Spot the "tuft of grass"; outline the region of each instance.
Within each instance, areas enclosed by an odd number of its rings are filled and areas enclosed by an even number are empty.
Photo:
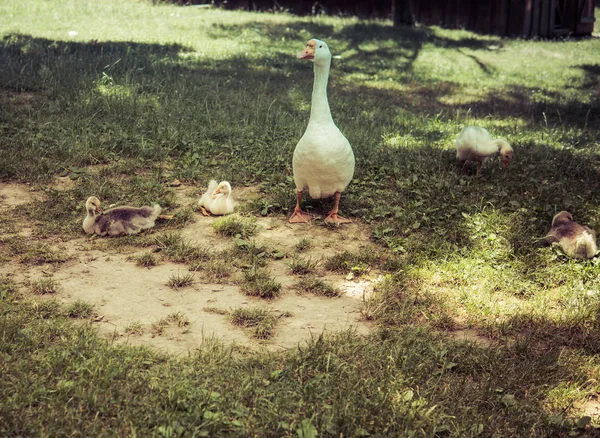
[[[245,217],[235,214],[225,216],[214,221],[212,225],[218,235],[233,237],[236,236],[243,239],[254,236],[258,230],[258,226],[255,219],[251,217]]]
[[[267,271],[254,267],[243,273],[245,282],[242,286],[242,291],[249,296],[254,296],[266,299],[272,299],[278,297],[281,292],[281,284],[272,278]]]
[[[277,319],[273,316],[271,311],[267,309],[256,307],[251,308],[238,308],[233,310],[230,314],[230,320],[235,325],[248,328],[254,328],[253,337],[260,339],[269,339],[273,334],[273,330]]]
[[[194,279],[194,275],[192,272],[182,273],[178,272],[172,274],[167,281],[167,285],[173,289],[177,289],[189,286],[193,283]]]
[[[311,257],[305,258],[301,257],[295,254],[288,263],[289,268],[291,274],[300,275],[304,275],[314,273],[319,263],[318,261],[314,261]]]
[[[184,240],[180,234],[174,233],[169,233],[155,237],[155,241],[157,248],[171,261],[177,263],[185,263],[190,264],[208,260],[211,258],[211,252],[208,248],[197,246],[188,241]]]
[[[143,324],[139,321],[135,321],[124,328],[124,333],[128,335],[130,335],[141,336],[144,332],[144,328]]]
[[[6,300],[13,297],[17,294],[18,290],[17,284],[13,279],[3,275],[4,276],[0,276],[0,300]]]
[[[359,275],[369,271],[373,267],[378,266],[380,261],[377,253],[372,247],[368,247],[357,253],[346,250],[336,254],[325,260],[324,266],[327,270],[335,272],[351,272]]]
[[[135,262],[137,266],[144,267],[152,267],[157,265],[157,261],[156,258],[153,253],[145,253],[135,257]]]
[[[81,319],[86,318],[90,316],[94,313],[94,305],[82,300],[78,300],[67,306],[66,311],[67,315],[72,318],[77,318]]]
[[[306,251],[312,247],[312,244],[309,238],[301,238],[295,245],[294,247],[297,252],[302,252]]]
[[[68,256],[53,248],[48,244],[30,240],[19,236],[12,236],[0,238],[0,248],[6,248],[6,253],[11,256],[17,258],[20,263],[30,265],[53,264],[62,263],[68,260]]]
[[[174,325],[181,328],[186,328],[190,326],[190,322],[187,316],[180,312],[176,312],[168,315],[167,316],[156,321],[151,325],[151,331],[153,336],[159,336],[163,334],[166,328]],[[183,333],[188,332],[185,329]]]
[[[338,289],[329,284],[322,280],[314,276],[310,275],[310,276],[303,277],[296,283],[294,287],[298,290],[299,293],[307,292],[312,293],[316,295],[330,297],[338,297],[342,295],[342,292]]]
[[[176,313],[169,314],[167,317],[167,321],[170,323],[174,324],[179,327],[188,327],[190,324],[189,318],[184,314],[180,312],[176,312]]]
[[[55,280],[51,279],[42,279],[31,282],[31,292],[37,295],[53,294],[57,292],[59,285]]]

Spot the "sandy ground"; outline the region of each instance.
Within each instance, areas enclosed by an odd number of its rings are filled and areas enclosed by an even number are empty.
[[[229,284],[212,284],[206,282],[201,271],[194,273],[194,284],[176,291],[167,286],[167,280],[175,273],[188,273],[187,266],[161,261],[159,265],[151,268],[137,267],[131,256],[149,251],[145,248],[126,253],[116,250],[99,250],[97,239],[91,239],[82,233],[82,237],[55,246],[71,258],[64,264],[27,267],[12,263],[0,268],[0,273],[9,274],[19,281],[51,277],[61,285],[54,297],[66,303],[81,300],[94,304],[96,314],[94,325],[106,336],[118,342],[149,345],[160,350],[181,354],[191,351],[208,338],[215,337],[224,341],[253,347],[264,345],[272,349],[289,349],[324,331],[334,331],[352,327],[358,334],[367,334],[371,328],[370,324],[362,320],[360,310],[362,298],[372,292],[376,276],[350,280],[341,275],[328,274],[322,278],[345,292],[340,298],[319,297],[309,294],[299,295],[292,287],[299,277],[289,274],[288,259],[270,261],[268,268],[275,279],[282,284],[282,295],[273,301],[245,296],[234,280]],[[317,224],[291,226],[284,218],[260,218],[256,242],[275,248],[289,255],[293,254],[295,244],[302,238],[308,238],[313,246],[301,256],[319,260],[345,250],[354,251],[369,244],[370,231],[364,224],[354,223],[338,229],[327,228]],[[251,331],[230,324],[227,314],[215,313],[215,309],[227,312],[239,307],[265,307],[279,317],[274,336],[266,342],[253,339]],[[232,239],[216,236],[212,224],[217,218],[203,216],[197,213],[196,222],[180,230],[183,237],[200,245],[223,249],[232,245]],[[41,192],[33,192],[27,185],[13,184],[0,184],[0,209],[5,211],[33,200]],[[191,322],[182,328],[173,323],[160,333],[153,328],[154,324],[172,314],[181,314]],[[194,205],[197,189],[182,186],[175,189],[179,202],[183,205]],[[258,195],[255,188],[243,188],[233,191],[237,201],[241,204]],[[142,328],[143,334],[131,334],[127,329],[135,325]],[[57,189],[64,189],[65,182],[57,178]],[[20,235],[28,227],[25,223]]]

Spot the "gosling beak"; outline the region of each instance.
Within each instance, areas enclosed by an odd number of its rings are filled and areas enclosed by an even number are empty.
[[[97,206],[96,209],[96,213],[97,213],[101,214],[102,212],[102,210],[100,206]]]
[[[507,167],[510,161],[511,160],[503,160],[502,163],[502,167],[505,168]]]

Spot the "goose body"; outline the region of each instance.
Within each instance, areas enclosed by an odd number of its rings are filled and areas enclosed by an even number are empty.
[[[477,173],[479,173],[483,162],[495,154],[499,153],[503,166],[506,167],[512,159],[514,155],[514,151],[510,145],[505,139],[499,138],[494,139],[486,129],[478,126],[466,126],[459,134],[455,143],[457,154],[457,158],[464,166],[467,161],[477,161],[478,165]]]
[[[226,181],[219,183],[215,180],[210,180],[207,191],[203,194],[199,201],[199,206],[214,215],[225,215],[233,213],[235,207],[235,203],[231,193],[232,191],[230,183]]]
[[[348,141],[335,124],[332,118],[327,97],[327,86],[331,61],[331,54],[326,43],[316,39],[311,39],[307,44],[305,50],[296,55],[300,59],[307,59],[314,62],[314,78],[310,118],[305,132],[295,148],[292,161],[294,180],[297,192],[297,203],[294,212],[290,218],[290,223],[309,222],[310,218],[309,214],[301,210],[300,205],[303,192],[307,187],[310,197],[318,199],[334,196],[334,206],[326,219],[327,222],[338,223],[345,223],[350,221],[339,216],[338,209],[341,193],[351,181],[354,173],[355,161],[353,151]]]
[[[588,259],[594,257],[598,251],[597,247],[595,231],[586,226],[583,226],[574,221],[572,215],[566,211],[562,211],[554,216],[551,227],[545,239],[548,244],[555,243],[559,245],[567,256],[582,259]]]
[[[88,198],[85,205],[87,214],[83,222],[83,229],[88,234],[95,234],[101,236],[118,236],[138,233],[144,229],[154,228],[155,222],[161,211],[161,207],[156,203],[153,207],[147,206],[139,208],[126,206],[113,208],[104,212],[99,208],[101,204],[97,197],[92,196]]]

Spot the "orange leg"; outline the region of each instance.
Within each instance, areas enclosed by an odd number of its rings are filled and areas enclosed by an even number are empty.
[[[339,191],[334,194],[334,204],[333,208],[325,220],[326,222],[331,223],[339,224],[346,223],[351,223],[352,221],[344,218],[338,215],[338,208],[341,194]]]
[[[309,223],[311,218],[310,214],[301,210],[300,205],[303,193],[302,191],[297,191],[297,203],[293,213],[289,219],[289,223]]]

